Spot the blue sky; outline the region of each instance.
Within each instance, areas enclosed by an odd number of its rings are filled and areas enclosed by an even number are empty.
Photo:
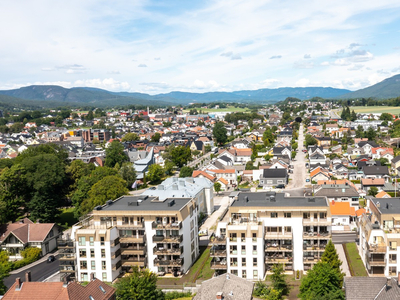
[[[88,86],[117,91],[145,92],[152,94],[178,90],[183,91],[200,92],[285,87],[328,86],[353,90],[366,87],[400,72],[400,2],[383,0],[321,1],[288,0],[284,1],[242,1],[238,0],[222,1],[154,1],[140,0],[122,1],[76,0],[62,1],[40,0],[32,1],[24,0],[18,1],[2,0],[0,4],[0,89],[9,89],[34,84],[57,84],[65,87]]]

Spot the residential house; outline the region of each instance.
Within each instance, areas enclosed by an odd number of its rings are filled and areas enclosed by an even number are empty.
[[[364,173],[364,178],[371,178],[369,179],[376,178],[384,178],[386,182],[387,181],[388,181],[390,177],[388,167],[386,166],[364,166],[362,169],[363,175]]]
[[[388,163],[392,163],[391,162],[394,157],[393,148],[382,147],[378,147],[376,148],[372,148],[371,150],[372,154],[372,158],[375,159],[386,158],[388,161]]]
[[[345,229],[349,230],[350,228],[349,226],[355,221],[356,217],[355,208],[354,206],[350,206],[350,202],[335,202],[334,200],[330,202],[330,208],[332,219],[332,230],[345,230]]]
[[[237,185],[237,179],[238,173],[236,169],[227,169],[223,170],[219,169],[207,169],[206,172],[215,177],[218,179],[219,178],[223,178],[231,185]]]
[[[327,163],[327,159],[325,155],[320,153],[319,151],[316,151],[310,155],[309,156],[309,162],[311,167],[313,166],[320,165],[325,166]]]
[[[345,277],[344,282],[345,294],[346,300],[387,300],[400,299],[400,282],[398,278],[367,277]]]
[[[376,187],[379,189],[377,190],[382,190],[385,185],[385,179],[383,178],[365,178],[361,179],[361,189],[365,191],[366,192],[368,192],[371,187]]]
[[[291,148],[289,147],[273,147],[269,154],[273,156],[273,158],[288,157],[290,160],[291,158]]]
[[[193,141],[190,145],[191,152],[192,151],[200,151],[203,155],[205,152],[205,146],[203,142],[198,140],[197,141]]]
[[[325,184],[315,187],[314,192],[314,196],[320,196],[327,197],[328,201],[343,202],[349,202],[351,206],[355,207],[359,207],[359,194],[355,187],[345,182],[345,184]]]
[[[317,167],[310,171],[310,177],[312,181],[317,182],[321,180],[329,180],[331,177],[328,170],[324,169],[321,167]]]
[[[397,175],[399,174],[400,166],[400,155],[395,157],[394,157],[391,162],[391,168],[392,174],[393,172],[396,176]]]
[[[282,184],[286,186],[288,183],[288,172],[287,170],[283,168],[279,168],[275,167],[275,168],[264,169],[262,174],[260,178],[259,184],[264,188],[275,186]]]

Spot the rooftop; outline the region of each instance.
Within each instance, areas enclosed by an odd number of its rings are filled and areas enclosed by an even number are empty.
[[[382,214],[400,214],[400,198],[396,197],[398,198],[371,198],[371,200],[380,212]]]

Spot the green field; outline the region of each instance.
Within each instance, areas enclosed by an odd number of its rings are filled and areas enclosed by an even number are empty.
[[[247,112],[251,111],[247,108],[236,108],[232,106],[228,106],[227,108],[216,109],[212,108],[205,109],[201,108],[196,108],[198,112],[200,110],[205,113],[216,112]],[[190,110],[191,109],[187,109],[182,112],[187,113],[190,111]]]
[[[386,113],[399,114],[400,112],[400,107],[380,106],[352,106],[354,107],[350,107],[351,112],[353,110],[357,113]],[[339,115],[341,111],[342,110],[340,110]]]

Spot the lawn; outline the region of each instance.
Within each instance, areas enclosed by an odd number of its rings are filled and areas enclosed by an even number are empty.
[[[364,265],[362,261],[360,256],[359,256],[356,244],[354,242],[352,243],[348,243],[344,244],[344,248],[348,262],[349,268],[352,276],[368,276]]]
[[[228,106],[227,108],[219,108],[221,109],[209,108],[205,109],[201,108],[196,108],[198,112],[200,110],[205,113],[220,112],[247,112],[251,111],[247,108],[240,108],[238,107],[236,108],[232,106]],[[189,109],[182,111],[185,113],[187,113],[191,110]]]
[[[78,218],[77,220],[74,216],[74,211],[73,213],[74,208],[72,207],[68,208],[60,209],[60,213],[57,217],[56,219],[56,223],[58,224],[65,229],[66,229],[78,222]]]
[[[400,112],[400,107],[380,106],[353,106],[355,107],[350,107],[350,110],[354,110],[357,113],[386,113],[399,114]],[[342,111],[339,111],[339,115],[341,112]]]

